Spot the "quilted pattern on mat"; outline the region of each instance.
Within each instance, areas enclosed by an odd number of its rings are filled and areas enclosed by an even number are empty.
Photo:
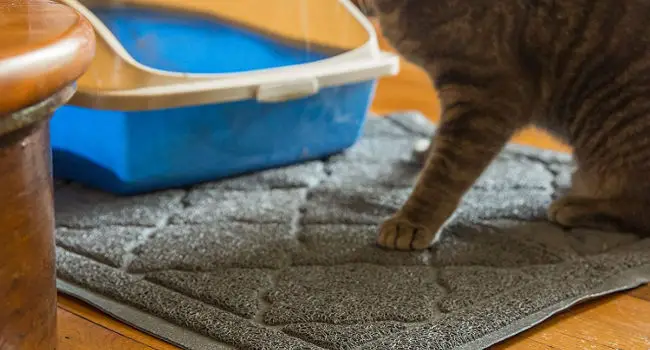
[[[467,195],[455,216],[443,230],[439,242],[430,250],[419,252],[384,251],[374,245],[378,223],[397,209],[407,196],[419,169],[411,155],[411,142],[436,130],[419,114],[407,113],[368,120],[362,139],[348,151],[325,159],[195,186],[132,197],[117,197],[68,183],[56,183],[57,260],[58,278],[221,342],[224,348],[253,349],[428,349],[480,348],[481,340],[506,328],[509,336],[521,330],[507,328],[527,317],[529,325],[550,315],[538,313],[570,299],[585,296],[614,277],[650,264],[650,239],[642,239],[633,234],[562,229],[545,221],[545,208],[556,195],[570,184],[571,159],[568,155],[509,145]],[[624,287],[625,280],[607,287],[613,291]]]

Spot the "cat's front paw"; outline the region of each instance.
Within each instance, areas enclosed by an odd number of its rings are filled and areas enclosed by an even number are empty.
[[[417,250],[423,250],[429,248],[434,238],[435,233],[423,225],[419,225],[407,219],[404,215],[398,214],[383,223],[380,227],[377,243],[381,247],[389,249],[408,251]]]

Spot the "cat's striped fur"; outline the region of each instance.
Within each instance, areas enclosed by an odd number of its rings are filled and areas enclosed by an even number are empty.
[[[356,0],[362,9],[370,9],[377,16],[384,35],[404,56],[423,67],[434,81],[442,103],[441,123],[413,192],[401,209],[381,226],[378,243],[387,248],[408,250],[428,248],[438,230],[455,209],[462,197],[516,131],[532,124],[547,130],[572,145],[578,169],[574,175],[571,191],[552,204],[547,212],[550,220],[567,227],[631,230],[646,235],[650,230],[650,54],[650,0]]]

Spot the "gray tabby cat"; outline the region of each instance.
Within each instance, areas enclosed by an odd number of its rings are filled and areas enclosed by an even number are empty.
[[[577,168],[570,191],[548,208],[548,219],[562,226],[612,230],[627,230],[646,234],[650,232],[650,44],[650,0],[356,0],[358,6],[377,16],[383,33],[403,56],[426,69],[439,92],[442,108],[441,122],[414,190],[401,209],[381,225],[377,244],[386,248],[404,250],[426,249],[442,225],[455,210],[461,199],[515,132],[530,125],[537,125],[573,146]]]

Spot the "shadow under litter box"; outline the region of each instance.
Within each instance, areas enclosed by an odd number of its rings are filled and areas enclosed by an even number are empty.
[[[362,140],[348,151],[323,161],[313,161],[177,190],[162,191],[133,197],[118,197],[72,184],[57,184],[55,191],[57,224],[57,266],[60,291],[79,298],[125,322],[186,349],[481,349],[522,331],[583,300],[650,282],[650,239],[642,239],[634,234],[562,229],[545,221],[545,206],[570,182],[571,160],[568,155],[520,146],[508,146],[472,189],[434,247],[424,252],[390,252],[374,246],[378,223],[397,209],[407,196],[419,169],[411,157],[412,141],[435,131],[433,126],[420,114],[406,113],[368,120]]]

